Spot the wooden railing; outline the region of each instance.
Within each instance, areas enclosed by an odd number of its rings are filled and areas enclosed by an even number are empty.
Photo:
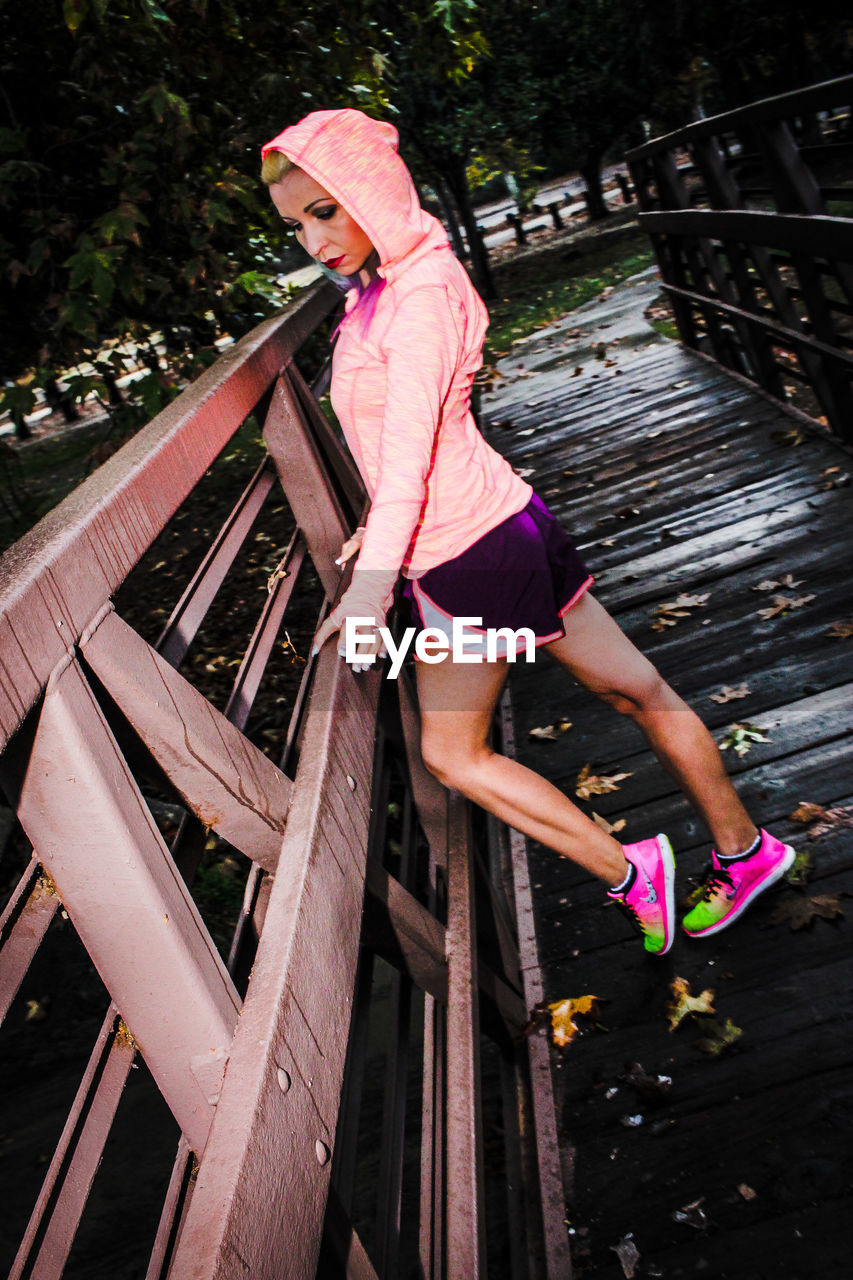
[[[467,1280],[488,1274],[480,1043],[488,1044],[504,1137],[501,1170],[506,1275],[558,1279],[570,1271],[545,1033],[520,1040],[528,1009],[541,999],[523,841],[439,786],[420,761],[416,703],[407,673],[394,683],[377,671],[355,676],[330,645],[303,667],[275,763],[245,733],[267,667],[314,567],[321,606],[309,634],[347,583],[334,558],[366,508],[362,484],[293,360],[298,349],[329,313],[335,293],[324,284],[241,341],[0,560],[0,738],[3,785],[33,850],[0,919],[0,1012],[6,1015],[52,927],[74,930],[106,989],[104,1016],[9,1274],[45,1280],[64,1274],[131,1070],[140,1055],[181,1132],[157,1233],[148,1244],[147,1279],[344,1276]],[[136,565],[198,486],[249,413],[262,421],[266,451],[153,644],[122,616]],[[233,585],[257,518],[283,495],[287,550],[259,605],[246,651],[221,655],[237,673],[222,712],[192,682],[187,655],[227,582]],[[211,832],[251,859],[240,918],[224,963],[192,897],[193,876]],[[146,780],[153,770],[179,819],[165,839]],[[511,722],[506,701],[496,731],[511,750]]]
[[[844,77],[698,122],[635,149],[627,157],[638,196],[640,226],[650,233],[682,341],[752,379],[777,399],[788,400],[797,386],[812,390],[805,411],[850,442],[853,436],[853,77]]]

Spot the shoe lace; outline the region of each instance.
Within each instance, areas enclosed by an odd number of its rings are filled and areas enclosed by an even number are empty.
[[[623,897],[614,899],[615,903],[617,907],[641,933],[646,934],[646,929],[640,916],[634,906]]]
[[[708,901],[714,897],[719,889],[734,889],[734,883],[730,873],[725,867],[711,867],[706,871],[700,886],[700,895],[698,901]]]

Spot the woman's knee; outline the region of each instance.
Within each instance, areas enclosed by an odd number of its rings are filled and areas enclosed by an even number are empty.
[[[652,664],[648,663],[646,669],[627,680],[615,682],[612,688],[600,691],[599,695],[619,712],[639,721],[667,710],[673,710],[681,705],[680,698]]]
[[[468,747],[456,741],[451,741],[440,735],[423,732],[421,739],[421,754],[426,767],[444,786],[464,791],[472,768],[476,766],[479,750],[476,746]]]

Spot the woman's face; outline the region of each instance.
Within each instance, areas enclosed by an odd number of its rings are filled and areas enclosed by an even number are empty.
[[[343,275],[355,275],[373,250],[373,245],[364,231],[334,198],[321,185],[298,167],[288,171],[282,180],[269,188],[272,200],[286,227],[295,232],[296,238],[311,256],[327,267]]]

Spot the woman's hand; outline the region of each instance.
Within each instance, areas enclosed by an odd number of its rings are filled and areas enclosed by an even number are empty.
[[[360,550],[365,532],[365,526],[359,526],[351,537],[342,544],[340,556],[335,561],[336,565],[342,566],[355,554]]]
[[[375,662],[376,657],[384,657],[387,651],[378,628],[361,624],[359,628],[358,657],[351,665],[354,672],[367,671]],[[318,654],[323,645],[334,635],[341,632],[346,620],[347,612],[343,602],[325,619],[315,636],[312,648],[312,655]],[[344,636],[339,634],[338,647],[339,656],[346,658]]]

